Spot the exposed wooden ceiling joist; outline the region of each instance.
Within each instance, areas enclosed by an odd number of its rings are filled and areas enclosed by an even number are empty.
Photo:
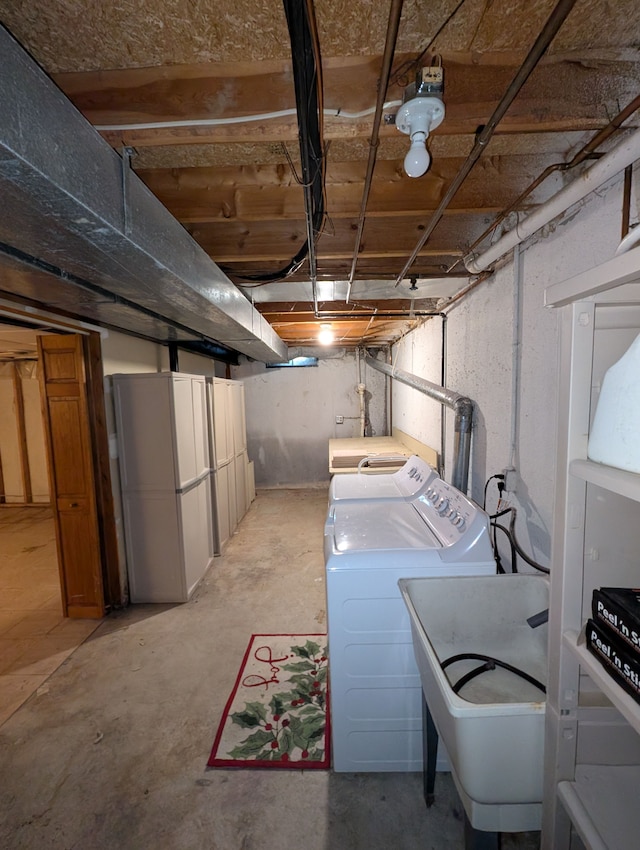
[[[92,0],[79,4],[31,0],[29,4],[0,3],[0,19],[39,61],[91,123],[100,126],[225,119],[294,107],[291,50],[282,3],[265,0],[124,0],[113,6]],[[399,100],[412,77],[409,64],[430,44],[424,63],[437,54],[445,70],[445,120],[428,141],[433,163],[426,176],[412,181],[402,169],[408,141],[391,123],[382,125],[355,279],[393,282],[472,148],[479,128],[487,122],[555,5],[555,0],[435,0],[404,0],[388,101]],[[604,126],[640,92],[640,57],[637,0],[579,0],[501,123],[481,159],[464,182],[410,270],[417,277],[440,277],[453,267],[459,275],[461,254],[549,165],[570,160],[595,132]],[[248,284],[242,277],[271,273],[289,261],[305,240],[303,191],[293,170],[300,172],[297,119],[291,115],[247,124],[106,130],[101,134],[118,151],[125,145],[136,148],[130,164],[149,188],[238,284]],[[315,5],[323,64],[325,109],[355,112],[375,106],[389,5],[365,0],[316,0]],[[348,280],[351,271],[372,128],[372,115],[357,119],[327,116],[323,133],[327,147],[326,204],[328,219],[317,246],[318,280]],[[290,308],[262,310],[279,333],[294,345],[312,339],[308,304],[296,299],[293,286]],[[344,337],[347,345],[374,334],[377,341],[389,341],[407,328],[406,320],[357,317]],[[588,166],[588,160],[572,173],[556,172],[520,203],[516,214],[525,215]],[[309,280],[305,263],[287,281]],[[388,301],[373,302],[379,313],[390,310]],[[637,114],[627,124],[640,125]]]

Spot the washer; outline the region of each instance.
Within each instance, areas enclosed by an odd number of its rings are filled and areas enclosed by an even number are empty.
[[[324,549],[326,570],[333,763],[336,772],[418,771],[422,769],[422,695],[420,679],[414,657],[409,617],[397,586],[398,578],[492,574],[497,571],[490,540],[488,516],[455,488],[435,476],[422,494],[411,501],[382,499],[331,504],[325,526]],[[438,770],[448,770],[447,757],[439,757]]]
[[[333,504],[380,499],[400,499],[408,501],[422,494],[433,479],[437,477],[437,473],[428,463],[414,454],[399,471],[383,474],[349,473],[334,475],[330,483],[329,492],[329,505]]]

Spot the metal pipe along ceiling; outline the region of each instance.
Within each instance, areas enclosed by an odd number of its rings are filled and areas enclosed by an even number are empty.
[[[382,115],[392,64],[404,0],[392,0],[390,8],[384,51],[371,139],[369,145],[369,154],[358,223],[358,227],[348,285],[346,300],[347,304],[350,298],[351,286],[355,277],[356,269],[364,228],[368,202],[377,155],[379,140],[379,131]]]
[[[576,0],[559,0],[541,32],[489,120],[477,136],[474,146],[426,226],[424,231],[415,248],[396,280],[395,287],[399,285],[409,271],[422,249],[440,221],[445,211],[460,187],[480,157],[494,133],[497,126],[529,77],[575,4]]]
[[[373,357],[367,353],[365,361],[369,366],[398,381],[415,389],[442,404],[454,410],[455,414],[454,435],[454,458],[451,484],[464,493],[467,492],[474,404],[470,399],[449,389],[430,382],[425,379],[395,368]]]
[[[621,141],[577,179],[565,187],[518,224],[515,229],[505,234],[483,253],[478,256],[471,254],[464,258],[466,268],[474,274],[487,269],[490,265],[564,211],[640,158],[640,130],[636,130],[632,135]]]
[[[516,199],[495,218],[491,224],[469,247],[467,258],[475,254],[476,250],[496,229],[510,214],[519,210],[524,200],[553,173],[558,172],[565,173],[575,168],[587,160],[601,158],[601,154],[597,153],[597,148],[622,128],[623,124],[640,108],[640,95],[638,95],[611,120],[606,126],[601,129],[568,161],[560,161],[546,167],[520,194]],[[623,229],[623,236],[627,234],[628,224]],[[452,268],[465,259],[461,257]]]

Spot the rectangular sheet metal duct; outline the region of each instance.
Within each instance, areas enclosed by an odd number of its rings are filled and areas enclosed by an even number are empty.
[[[155,313],[255,359],[269,362],[287,360],[287,347],[260,314],[130,169],[123,168],[122,160],[4,28],[0,27],[0,194],[2,201],[0,241]],[[78,292],[76,314],[84,318],[82,296]],[[47,291],[38,292],[37,300],[47,305]]]

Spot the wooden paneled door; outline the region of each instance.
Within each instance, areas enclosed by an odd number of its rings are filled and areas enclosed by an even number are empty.
[[[37,336],[41,373],[44,423],[48,446],[51,498],[56,528],[63,611],[66,616],[96,618],[103,617],[117,578],[117,560],[115,556],[115,530],[108,474],[108,456],[101,377],[98,335],[53,334]]]

